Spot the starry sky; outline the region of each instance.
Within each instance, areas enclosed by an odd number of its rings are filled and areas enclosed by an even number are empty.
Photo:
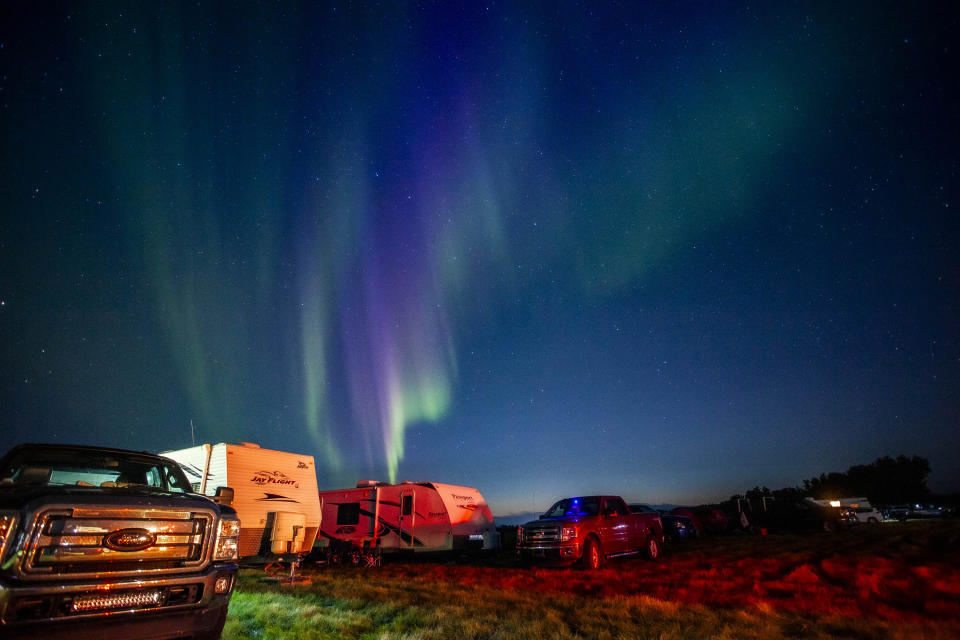
[[[76,442],[159,451],[203,442],[244,441],[316,456],[320,488],[351,487],[359,478],[435,481],[479,487],[497,515],[541,510],[565,495],[603,492],[652,503],[701,504],[761,485],[778,488],[890,454],[928,457],[934,491],[960,491],[960,268],[957,10],[951,3],[319,2],[4,3],[0,7],[0,198],[0,449],[24,441]]]

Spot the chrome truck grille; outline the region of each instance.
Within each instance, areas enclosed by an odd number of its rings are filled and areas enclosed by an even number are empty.
[[[214,516],[212,512],[183,511],[166,509],[81,508],[55,509],[39,513],[34,522],[29,546],[21,564],[21,572],[33,578],[49,577],[63,580],[65,573],[76,577],[93,576],[173,572],[203,565],[207,560],[205,551],[213,531]]]
[[[522,542],[535,544],[543,542],[556,542],[560,540],[560,526],[545,526],[543,527],[529,526],[524,528]]]

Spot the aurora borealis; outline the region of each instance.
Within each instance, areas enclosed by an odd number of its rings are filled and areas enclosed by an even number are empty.
[[[758,484],[777,487],[886,455],[923,455],[931,461],[933,490],[960,490],[960,473],[950,453],[960,450],[960,343],[958,339],[957,102],[956,10],[945,5],[878,3],[756,7],[738,3],[278,3],[3,4],[0,25],[4,213],[0,232],[3,447],[26,440],[88,443],[156,451],[189,446],[193,422],[197,442],[245,441],[316,456],[321,489],[351,485],[361,478],[428,480],[479,487],[497,514],[540,509],[567,493],[618,493],[634,501],[685,503],[720,499]]]

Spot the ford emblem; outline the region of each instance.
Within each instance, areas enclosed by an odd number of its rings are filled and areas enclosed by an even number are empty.
[[[112,550],[124,552],[140,551],[148,548],[156,543],[156,536],[150,530],[139,528],[126,528],[113,531],[104,537],[103,545]]]

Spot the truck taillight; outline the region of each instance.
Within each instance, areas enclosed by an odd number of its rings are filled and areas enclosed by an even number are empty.
[[[560,540],[563,541],[568,541],[577,538],[577,529],[574,527],[561,527]]]
[[[517,541],[521,543],[522,543],[524,538],[524,529],[522,526],[518,526],[517,531]]]

